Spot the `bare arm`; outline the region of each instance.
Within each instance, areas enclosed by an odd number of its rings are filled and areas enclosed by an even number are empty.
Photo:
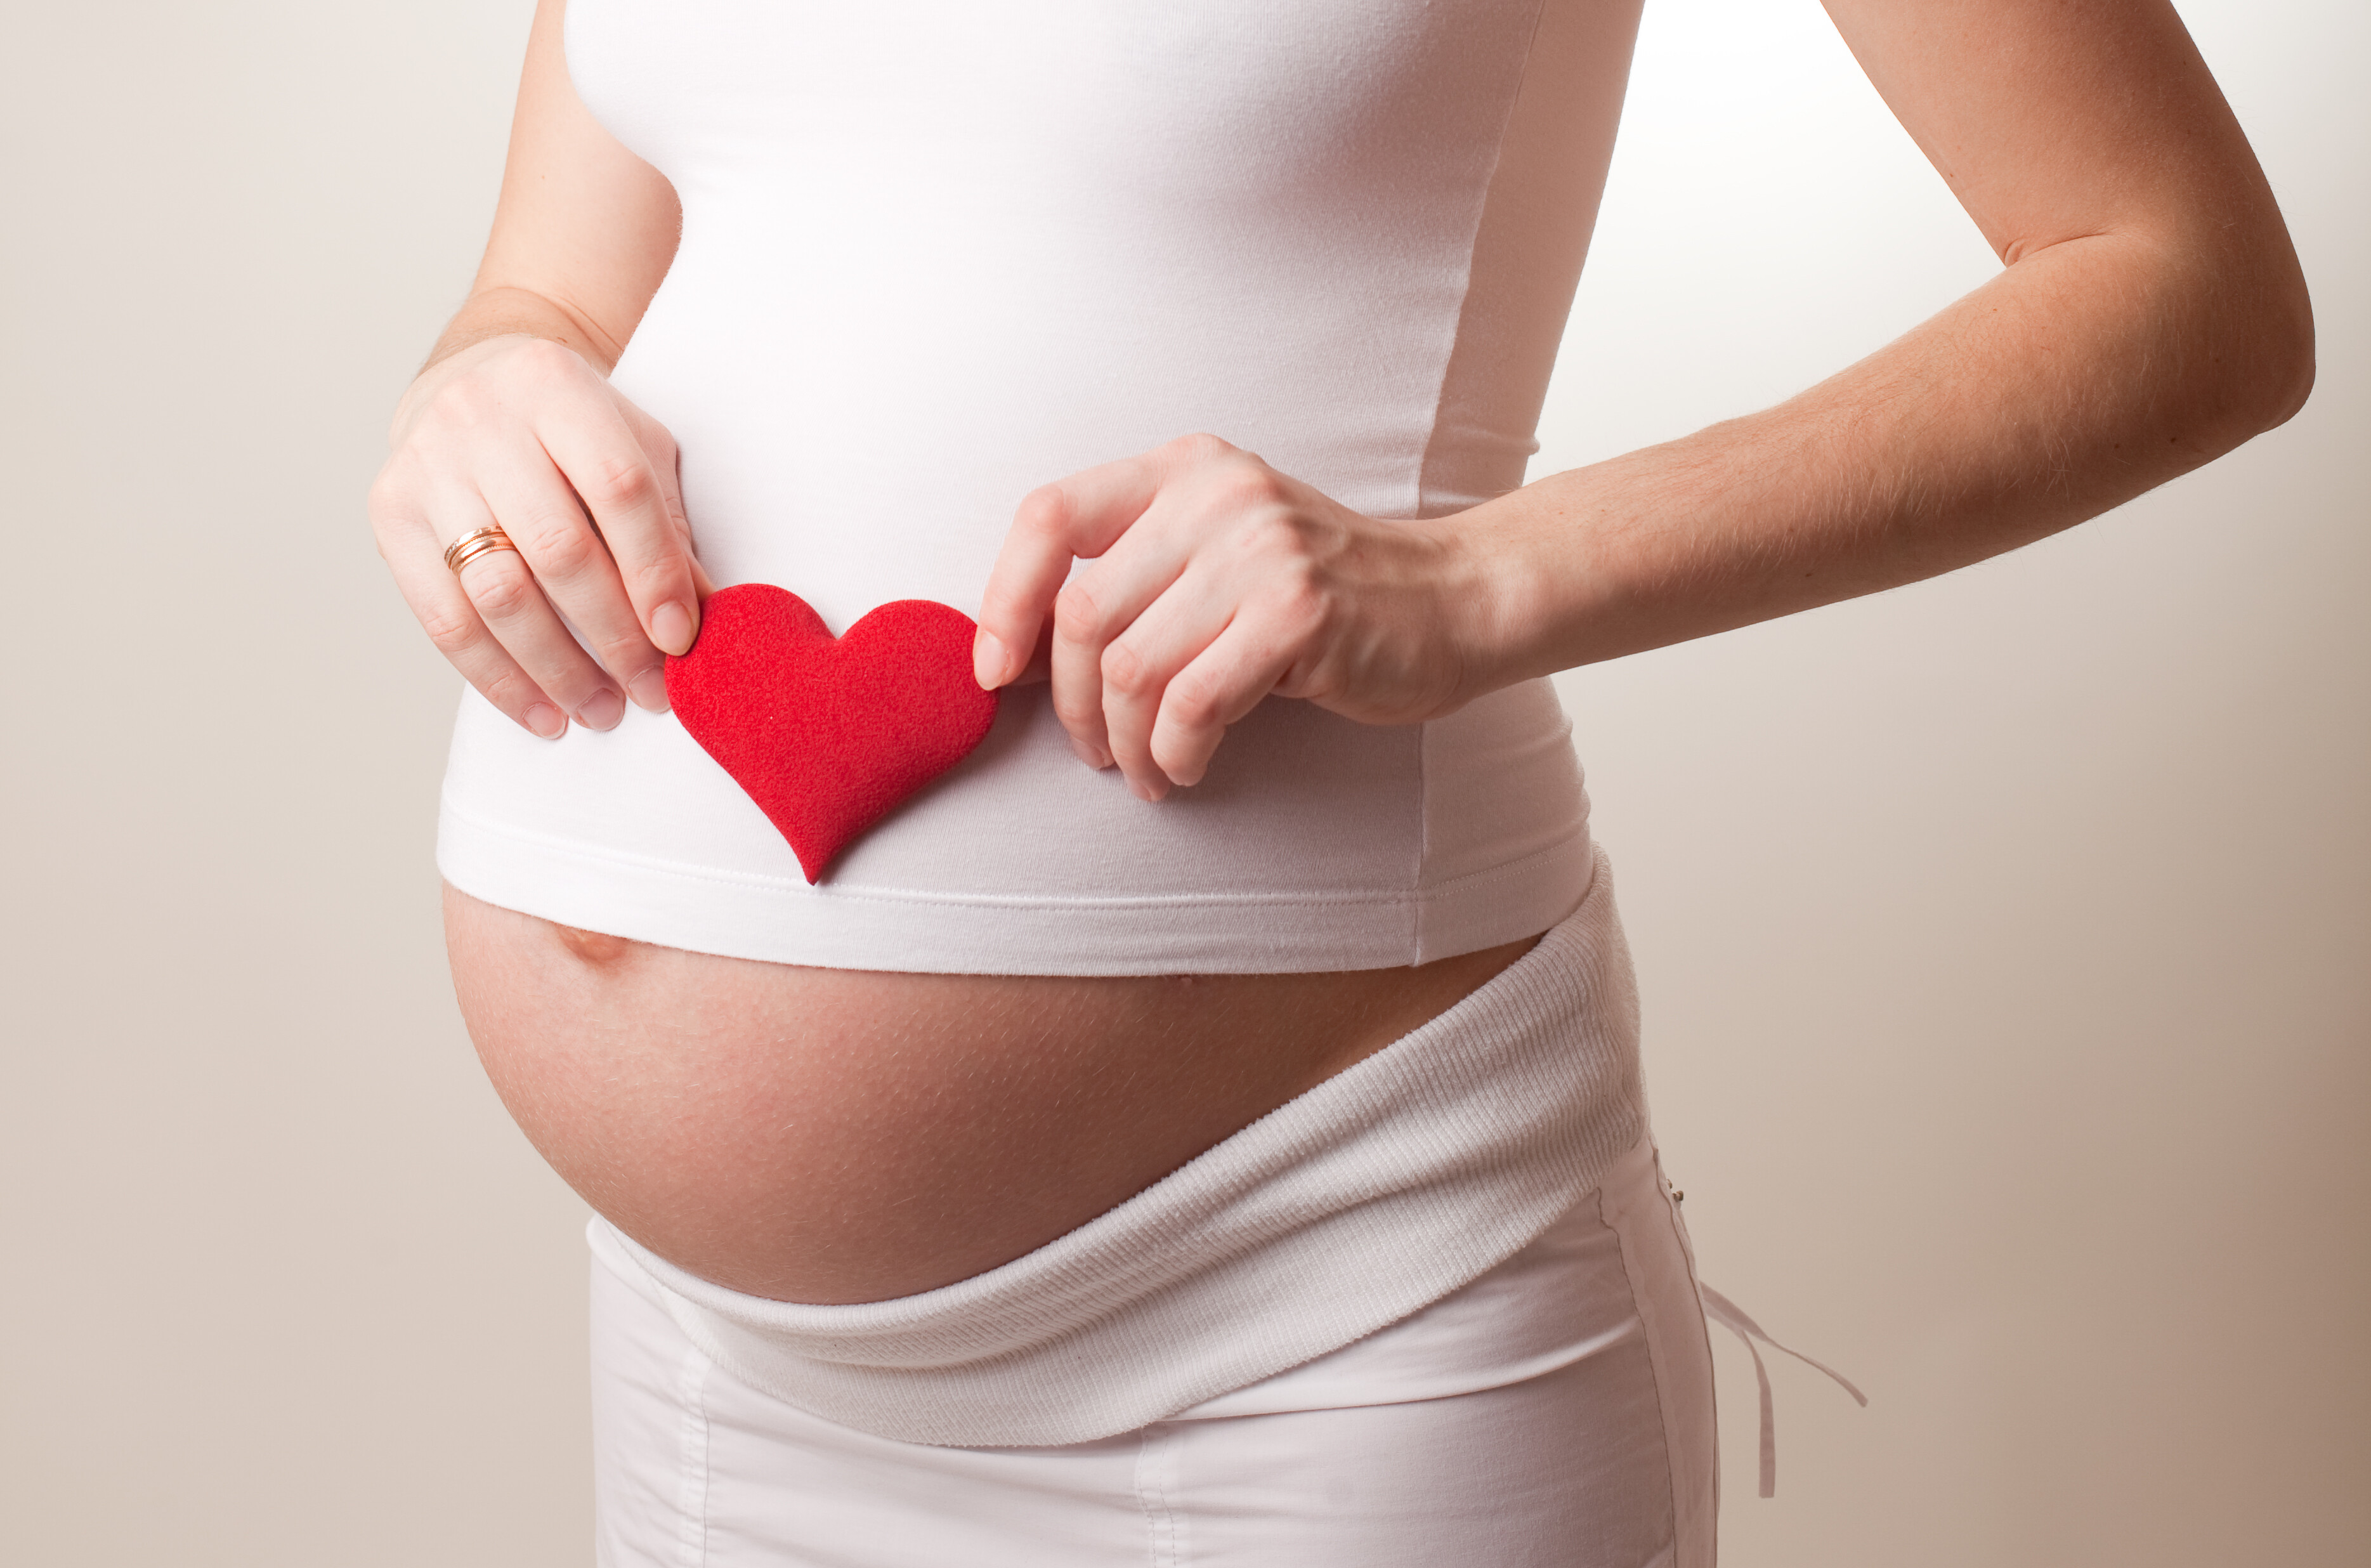
[[[680,208],[667,180],[602,130],[574,94],[562,52],[563,0],[542,0],[534,20],[493,232],[471,293],[399,406],[390,434],[391,456],[371,490],[370,513],[381,552],[433,640],[490,701],[536,733],[556,739],[570,719],[604,730],[622,717],[625,693],[652,710],[665,709],[662,653],[687,649],[696,632],[700,572],[692,558],[670,435],[605,381],[669,267],[676,247]],[[500,525],[519,548],[474,559],[457,580],[441,562],[445,543],[487,525]],[[559,618],[563,612],[584,633],[599,658],[588,657]]]
[[[2007,265],[2001,275],[1893,343],[1787,403],[1678,441],[1549,478],[1454,517],[1417,524],[1367,520],[1221,443],[1195,439],[1051,485],[1024,502],[984,600],[979,674],[990,685],[1019,676],[1050,609],[1055,704],[1090,760],[1116,759],[1146,798],[1199,778],[1226,725],[1271,691],[1380,723],[1430,718],[1518,679],[1716,632],[1946,571],[2073,525],[2216,456],[2296,411],[2312,380],[2310,310],[2286,232],[2250,148],[2172,9],[2160,0],[1830,0],[1846,41]]]
[[[604,371],[612,368],[668,269],[677,248],[681,209],[665,179],[608,134],[582,104],[568,76],[562,48],[563,0],[541,0],[534,19],[493,228],[469,298],[436,343],[430,365],[490,337],[520,331],[564,344]]]
[[[1875,83],[2007,265],[2003,273],[1903,338],[1783,405],[1662,446],[1545,479],[1471,515],[1514,534],[1498,594],[1511,674],[1536,674],[1654,647],[1935,575],[2065,528],[2215,458],[2296,411],[2312,382],[2312,332],[2305,285],[2280,214],[2246,141],[2172,9],[2159,0],[1829,0],[1830,14]]]

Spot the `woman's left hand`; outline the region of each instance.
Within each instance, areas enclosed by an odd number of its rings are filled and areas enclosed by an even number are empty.
[[[1406,723],[1442,716],[1488,688],[1485,652],[1494,598],[1463,534],[1439,521],[1387,521],[1362,516],[1214,436],[1195,434],[1135,457],[1088,469],[1034,491],[1022,502],[985,591],[974,659],[979,684],[991,689],[1042,672],[1053,684],[1053,705],[1081,757],[1099,768],[1117,764],[1137,796],[1151,801],[1202,778],[1226,728],[1268,695],[1303,698],[1363,723]]]

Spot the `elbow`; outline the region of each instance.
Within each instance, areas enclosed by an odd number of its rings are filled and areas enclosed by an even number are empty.
[[[2266,330],[2265,366],[2260,396],[2257,433],[2284,423],[2303,409],[2316,380],[2315,335],[2309,299],[2301,277],[2296,282],[2293,299],[2277,322]]]
[[[2192,213],[2184,221],[2122,233],[2120,260],[2135,311],[2125,318],[2145,346],[2137,362],[2125,362],[2142,416],[2200,463],[2213,459],[2293,418],[2305,405],[2316,378],[2315,325],[2309,294],[2292,244],[2276,211],[2250,214]]]
[[[2233,445],[2286,422],[2303,408],[2314,386],[2316,375],[2315,329],[2309,294],[2294,254],[2284,242],[2276,257],[2252,270],[2243,283],[2219,291],[2226,306],[2208,313],[2219,320],[2218,342],[2210,355],[2220,423],[2232,433]]]

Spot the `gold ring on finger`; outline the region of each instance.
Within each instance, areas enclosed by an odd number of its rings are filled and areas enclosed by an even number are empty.
[[[445,549],[443,559],[445,565],[457,576],[465,566],[480,556],[500,551],[516,551],[517,548],[500,525],[488,525],[457,538]]]

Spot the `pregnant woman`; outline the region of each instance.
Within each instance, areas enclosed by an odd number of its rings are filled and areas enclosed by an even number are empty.
[[[2247,144],[2171,10],[2148,0],[1832,0],[1845,37],[2007,263],[1993,282],[1791,402],[1666,445],[1524,485],[1533,429],[1613,146],[1637,0],[1291,0],[843,6],[792,0],[544,0],[533,30],[500,207],[478,284],[401,405],[371,510],[385,558],[433,640],[467,678],[440,830],[450,951],[462,1008],[494,1084],[536,1146],[592,1205],[599,1551],[613,1564],[1709,1564],[1715,1482],[1705,1307],[1645,1123],[1628,963],[1550,673],[1905,582],[2009,548],[2111,507],[2287,418],[2311,382],[2310,317],[2285,231]],[[895,600],[951,605],[955,699],[998,693],[983,740],[821,864],[804,864],[717,730],[755,729],[791,675],[756,666],[670,712],[726,645],[729,605],[780,589],[839,634]],[[834,786],[812,757],[787,756],[794,811]],[[867,677],[901,702],[931,671],[890,662]]]

